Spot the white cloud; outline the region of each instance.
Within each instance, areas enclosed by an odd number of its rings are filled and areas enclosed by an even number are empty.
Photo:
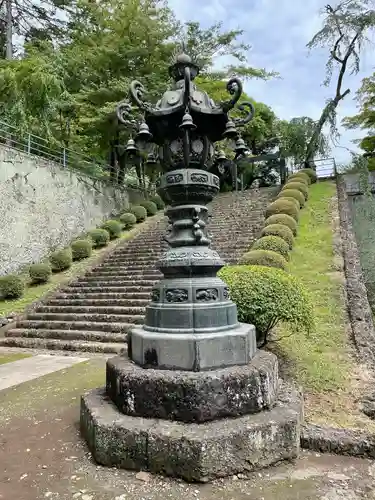
[[[321,86],[325,76],[325,65],[327,53],[324,49],[314,50],[309,54],[306,44],[320,27],[322,20],[318,12],[326,5],[327,0],[252,0],[245,2],[241,0],[206,0],[202,2],[195,0],[170,0],[170,5],[181,20],[198,20],[206,27],[221,20],[225,29],[234,29],[239,28],[244,30],[243,40],[252,46],[248,56],[248,62],[255,67],[261,67],[279,72],[282,78],[265,82],[254,80],[245,83],[245,91],[255,99],[270,105],[279,117],[287,119],[298,116],[310,116],[317,120],[326,101],[332,94],[333,89]],[[373,51],[368,50],[362,57],[361,69],[359,75],[348,75],[344,85],[352,91],[338,107],[338,120],[356,112],[356,105],[353,99],[363,77],[369,75],[374,70],[375,58]],[[357,149],[352,140],[361,136],[361,131],[348,131],[340,128],[341,136],[338,147],[333,149],[333,153],[339,163],[350,159],[350,153],[344,148]]]

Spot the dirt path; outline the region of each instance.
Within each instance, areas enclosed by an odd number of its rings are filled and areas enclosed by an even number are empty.
[[[303,453],[297,464],[282,465],[259,473],[224,480],[205,485],[188,485],[182,482],[149,475],[103,468],[92,463],[89,453],[80,438],[78,426],[79,414],[79,398],[84,390],[102,383],[104,379],[104,360],[93,360],[1,392],[0,397],[0,500],[39,500],[47,498],[54,500],[167,500],[211,500],[216,499],[231,500],[355,500],[364,498],[375,499],[375,462],[364,460]]]

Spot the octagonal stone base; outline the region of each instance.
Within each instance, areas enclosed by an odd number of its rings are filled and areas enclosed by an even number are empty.
[[[204,482],[217,478],[264,468],[282,460],[290,460],[298,457],[300,442],[300,429],[302,410],[301,396],[296,390],[288,386],[283,386],[280,392],[278,402],[272,410],[231,419],[226,419],[200,424],[187,424],[176,422],[127,416],[120,413],[116,406],[107,397],[104,388],[91,391],[81,398],[81,431],[96,462],[103,465],[135,470],[146,470],[156,473],[182,478],[190,482]]]
[[[170,370],[202,371],[237,365],[248,365],[257,351],[255,327],[251,325],[238,323],[237,327],[215,332],[185,334],[156,332],[149,331],[142,327],[133,327],[128,339],[128,349],[129,357],[138,365]]]
[[[131,362],[127,356],[119,356],[107,360],[107,394],[123,414],[141,417],[167,419],[188,422],[203,422],[226,417],[236,417],[272,408],[276,404],[279,383],[277,357],[273,354],[258,350],[251,362],[247,365],[228,368],[212,371],[190,372],[150,369],[144,369]]]

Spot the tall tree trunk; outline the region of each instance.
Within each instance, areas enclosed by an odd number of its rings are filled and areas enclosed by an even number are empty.
[[[6,59],[9,60],[13,59],[13,25],[12,4],[12,0],[6,0],[6,4],[5,2],[6,8]]]
[[[319,140],[321,134],[324,126],[329,118],[333,116],[339,103],[350,93],[350,89],[346,89],[343,93],[342,88],[344,76],[347,69],[349,58],[355,54],[357,42],[362,30],[360,29],[355,33],[345,51],[344,55],[341,55],[340,50],[340,46],[344,38],[344,33],[339,20],[331,6],[327,5],[327,10],[334,18],[336,25],[337,35],[338,33],[337,39],[331,51],[331,58],[339,64],[340,68],[337,80],[335,95],[324,108],[319,119],[306,149],[305,162],[305,166],[312,166],[313,161],[318,148]]]

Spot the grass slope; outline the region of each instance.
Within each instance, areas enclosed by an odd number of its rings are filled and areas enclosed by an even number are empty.
[[[280,328],[280,340],[277,344],[282,356],[287,362],[288,369],[292,375],[303,387],[306,395],[307,419],[338,426],[351,426],[356,427],[371,424],[367,417],[361,415],[354,402],[357,366],[354,359],[345,317],[346,306],[343,292],[344,280],[343,272],[338,270],[335,262],[333,222],[333,217],[337,215],[335,182],[322,182],[311,186],[309,200],[301,214],[298,233],[289,266],[289,271],[299,277],[309,291],[314,305],[316,321],[315,333],[309,335],[303,332],[290,336],[286,329]]]

